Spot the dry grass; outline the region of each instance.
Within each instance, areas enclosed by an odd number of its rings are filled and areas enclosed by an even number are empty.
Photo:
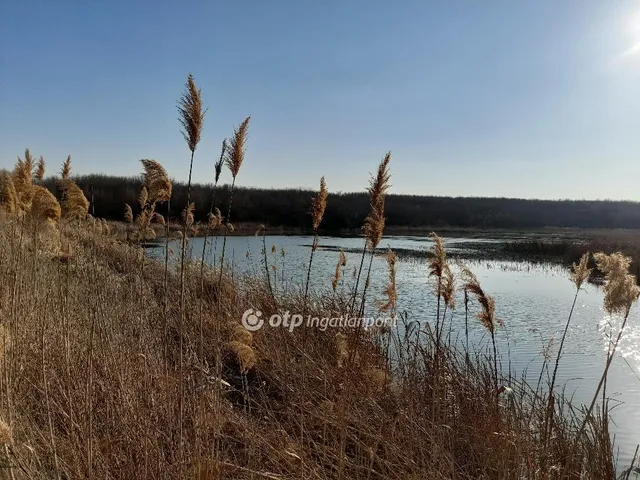
[[[306,285],[278,285],[268,266],[266,241],[263,235],[264,275],[238,278],[222,261],[217,267],[185,258],[188,237],[198,229],[189,195],[183,213],[182,231],[166,238],[165,264],[149,260],[140,244],[170,223],[155,211],[157,202],[170,201],[172,188],[166,172],[156,161],[142,160],[146,183],[139,196],[140,210],[134,222],[131,206],[123,206],[127,223],[113,224],[87,215],[88,201],[72,180],[69,157],[62,168],[61,202],[33,182],[34,162],[28,150],[11,173],[0,173],[0,390],[0,475],[12,479],[295,479],[505,479],[613,478],[614,464],[607,419],[592,405],[585,416],[558,394],[551,409],[546,395],[522,382],[500,376],[494,340],[492,353],[459,352],[440,340],[448,308],[453,308],[455,281],[441,241],[435,258],[424,270],[437,278],[436,295],[445,301],[437,335],[401,316],[397,328],[364,329],[266,328],[250,333],[238,323],[247,308],[261,311],[263,320],[283,312],[303,312],[320,317],[338,317],[355,311],[356,298],[361,295],[360,311],[364,313],[371,261],[362,293],[357,289],[366,252],[372,255],[383,234],[390,154],[385,155],[369,188],[371,209],[365,223],[363,253],[354,286],[343,277],[346,260],[341,251],[329,295],[308,290],[314,247],[311,251]],[[178,105],[183,135],[191,152],[190,175],[204,116],[200,92],[191,75]],[[629,306],[637,296],[637,287],[628,274],[626,258],[595,257],[608,273],[608,309]],[[494,302],[469,270],[464,270],[464,290],[476,297],[482,308],[479,319],[495,339]],[[244,158],[249,117],[237,129],[222,154],[235,182]],[[378,308],[396,318],[396,254],[387,252],[389,280]],[[310,220],[317,235],[328,195],[323,178]],[[213,199],[209,224],[212,232],[226,223],[225,239],[232,205],[224,220]],[[577,275],[586,278],[586,259]],[[215,164],[216,185],[222,166]],[[615,346],[603,374],[605,380]],[[170,259],[173,247],[180,251]]]
[[[1,387],[3,393],[0,413],[12,440],[4,456],[15,478],[299,478],[300,462],[304,462],[305,478],[335,478],[344,428],[344,478],[550,478],[565,465],[582,470],[584,478],[604,479],[613,466],[609,441],[602,419],[592,417],[580,438],[574,437],[580,418],[558,413],[549,445],[543,450],[538,432],[545,413],[527,385],[514,384],[512,396],[497,403],[491,362],[479,357],[469,366],[444,345],[439,350],[437,395],[432,392],[434,344],[424,338],[403,337],[400,332],[365,332],[357,340],[357,356],[346,362],[354,345],[336,341],[336,332],[307,331],[304,352],[300,348],[302,330],[264,329],[251,336],[238,331],[238,320],[248,305],[263,311],[265,316],[275,313],[271,295],[261,279],[248,279],[239,283],[224,274],[222,282],[211,268],[186,264],[183,336],[184,386],[184,416],[181,440],[178,436],[179,273],[171,271],[166,289],[163,283],[163,266],[152,262],[141,268],[142,250],[121,240],[121,234],[99,235],[86,223],[62,222],[61,243],[68,254],[33,251],[29,235],[18,218],[6,218],[0,231],[3,248],[0,252],[0,318],[7,333]],[[324,316],[341,313],[347,301],[335,295],[313,299],[314,313]],[[304,299],[291,292],[280,297],[280,310],[301,311]],[[199,307],[205,312],[203,358],[199,358]],[[396,352],[396,362],[390,362],[378,336],[386,335]],[[221,379],[213,375],[218,340],[223,345]],[[161,324],[165,297],[170,301],[166,331]],[[580,447],[573,462],[566,457],[574,440]],[[179,462],[176,448],[179,440],[184,444],[183,463]],[[395,283],[393,259],[390,255],[390,282]],[[550,476],[540,470],[543,456]]]

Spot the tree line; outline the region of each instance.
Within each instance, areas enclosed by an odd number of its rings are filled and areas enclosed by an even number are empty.
[[[605,228],[640,228],[640,203],[628,201],[592,200],[538,200],[478,197],[445,197],[391,194],[387,196],[386,213],[388,227],[486,228],[506,228],[531,229],[549,227]],[[299,189],[261,189],[236,186],[233,195],[232,223],[249,222],[306,230],[311,229],[309,211],[314,191]],[[91,202],[90,210],[95,216],[112,220],[122,220],[125,202],[136,212],[138,195],[142,186],[142,178],[99,175],[86,175],[73,178]],[[369,210],[368,195],[364,191],[360,193],[330,193],[322,227],[325,232],[358,231]],[[195,220],[205,221],[212,202],[213,185],[194,184],[191,197],[195,204]],[[178,219],[186,203],[187,184],[175,182],[169,215],[173,219]],[[229,204],[230,190],[228,185],[218,186],[215,192],[215,204],[225,216]],[[47,178],[44,183],[52,192],[57,193],[56,178]],[[158,210],[166,217],[167,205],[161,205]]]

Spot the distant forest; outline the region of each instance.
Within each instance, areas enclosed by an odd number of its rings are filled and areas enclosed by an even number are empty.
[[[548,227],[610,228],[640,228],[640,203],[627,201],[551,200],[532,200],[504,198],[445,197],[389,194],[387,198],[386,214],[388,227],[486,228],[503,228],[532,229]],[[273,227],[299,228],[304,231],[310,228],[309,208],[314,191],[295,189],[267,189],[235,187],[231,223],[254,222]],[[141,179],[134,177],[119,177],[100,175],[74,177],[90,201],[93,196],[95,216],[113,220],[122,220],[126,202],[136,211],[138,194],[141,188]],[[328,232],[358,231],[369,209],[367,194],[353,193],[330,194],[321,230]],[[212,201],[213,189],[211,185],[192,185],[192,199],[195,203],[195,220],[205,220]],[[187,184],[175,183],[171,205],[171,218],[176,219],[186,204]],[[229,185],[224,185],[217,188],[215,204],[225,216],[229,199]],[[56,192],[56,178],[48,178],[43,182],[52,192]],[[166,216],[166,205],[162,205],[157,210]]]

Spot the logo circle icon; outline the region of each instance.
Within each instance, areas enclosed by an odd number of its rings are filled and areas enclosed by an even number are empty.
[[[242,317],[241,322],[244,328],[249,331],[252,332],[259,330],[263,325],[264,321],[261,317],[263,313],[259,310],[248,309],[243,313]]]

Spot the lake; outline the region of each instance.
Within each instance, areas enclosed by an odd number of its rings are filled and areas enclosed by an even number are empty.
[[[497,329],[496,335],[503,371],[507,372],[509,360],[516,377],[526,372],[530,384],[536,384],[543,360],[542,351],[554,339],[551,349],[553,360],[573,301],[575,288],[569,277],[569,270],[559,265],[535,264],[522,260],[499,260],[494,253],[500,250],[502,238],[485,237],[479,238],[444,238],[447,252],[464,262],[476,275],[487,294],[494,296],[496,303],[496,315],[505,325]],[[608,333],[612,324],[615,337],[621,318],[611,318],[603,312],[603,294],[598,286],[586,284],[578,296],[558,373],[557,385],[566,387],[567,396],[574,395],[574,404],[590,402],[605,365]],[[628,465],[640,440],[640,317],[640,307],[634,304],[621,344],[610,369],[606,390],[613,408],[611,429],[621,466]],[[428,237],[384,237],[380,249],[390,248],[399,253],[397,271],[398,313],[406,312],[410,320],[434,323],[436,308],[436,300],[424,253],[433,244]],[[277,289],[301,288],[305,281],[313,237],[308,236],[266,236],[268,267]],[[354,271],[360,264],[363,241],[359,238],[321,237],[315,254],[310,284],[312,291],[332,292],[331,284],[340,249],[344,249],[347,260],[344,278],[347,288],[355,284]],[[248,236],[227,237],[226,262],[238,274],[265,275],[262,248],[262,237]],[[382,298],[388,275],[386,260],[383,255],[375,255],[373,262],[368,298]],[[484,349],[490,341],[485,329],[470,314],[469,323],[471,343],[476,349]],[[458,309],[453,313],[452,336],[464,339],[464,306],[461,292],[457,298]],[[219,262],[222,240],[209,238],[206,258],[208,263]],[[189,255],[193,258],[201,258],[204,238],[192,238],[189,243]],[[164,247],[148,249],[152,257],[164,258]],[[179,250],[174,241],[173,250]]]

